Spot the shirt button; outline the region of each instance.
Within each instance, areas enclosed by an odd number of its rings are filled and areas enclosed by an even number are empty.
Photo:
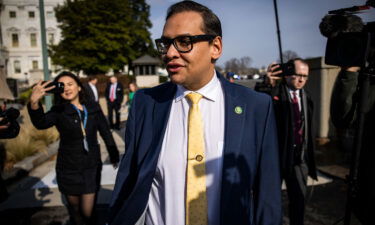
[[[201,155],[197,155],[195,159],[199,162],[203,160],[203,156]]]

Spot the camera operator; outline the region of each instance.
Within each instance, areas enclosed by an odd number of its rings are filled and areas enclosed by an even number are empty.
[[[5,116],[0,116],[0,139],[6,139],[15,138],[18,134],[20,129],[19,125],[15,119],[9,119]],[[6,106],[4,103],[4,105],[0,107],[0,115],[6,114]],[[17,111],[16,113],[16,117],[18,117],[19,113],[18,110],[12,109],[11,113],[12,112]]]
[[[354,208],[358,216],[360,217],[363,224],[375,224],[375,220],[373,214],[375,211],[374,201],[375,203],[375,167],[373,166],[375,158],[375,91],[375,80],[372,76],[370,80],[369,94],[366,96],[367,102],[365,106],[365,114],[362,140],[362,144],[359,167],[359,190],[357,198],[354,203]],[[360,67],[342,67],[342,68],[336,80],[332,95],[330,113],[333,124],[338,128],[348,128],[357,126],[357,115],[359,99],[359,84],[361,79],[359,75]]]
[[[0,108],[0,139],[7,139],[14,138],[18,135],[20,128],[19,124],[18,123],[15,119],[9,119],[6,112],[6,106],[4,103]],[[5,154],[5,149],[2,142],[1,144],[0,142],[0,202],[2,202],[6,200],[8,196],[8,191],[7,193],[6,187],[1,175],[4,166],[6,153]],[[10,112],[16,112],[16,115],[18,112],[17,118],[20,112],[18,110],[14,111],[16,109],[12,109],[14,110]]]
[[[307,179],[308,175],[317,180],[316,168],[314,158],[314,147],[312,131],[312,123],[313,103],[311,99],[304,89],[303,89],[308,79],[309,72],[309,68],[306,62],[300,58],[296,58],[283,65],[290,65],[294,69],[289,74],[284,71],[280,70],[281,64],[272,64],[268,66],[266,81],[269,90],[263,89],[263,92],[267,92],[272,96],[278,129],[279,148],[280,154],[281,175],[286,184],[289,201],[289,216],[291,225],[304,225],[305,200],[307,185]]]

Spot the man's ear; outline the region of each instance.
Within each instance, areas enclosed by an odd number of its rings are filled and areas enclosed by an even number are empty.
[[[218,36],[212,41],[211,48],[212,46],[211,51],[211,57],[213,61],[216,61],[222,54],[222,46],[223,48],[222,42],[222,38],[219,36]]]

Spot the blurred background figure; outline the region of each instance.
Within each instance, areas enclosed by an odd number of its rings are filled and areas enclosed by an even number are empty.
[[[134,96],[135,93],[138,89],[138,87],[136,83],[135,82],[131,82],[130,84],[129,82],[129,91],[127,103],[126,103],[128,107],[128,109],[130,109]]]
[[[375,153],[375,95],[375,79],[373,74],[370,78],[370,83],[368,87],[368,95],[365,96],[366,102],[362,108],[359,107],[359,98],[361,89],[360,80],[364,78],[360,76],[360,67],[352,66],[354,67],[341,67],[341,70],[336,80],[332,94],[332,98],[330,112],[333,124],[338,128],[343,128],[358,127],[359,120],[358,111],[361,110],[364,114],[362,130],[356,132],[362,132],[361,138],[362,138],[361,144],[359,166],[359,181],[356,180],[358,186],[356,190],[356,194],[353,203],[354,212],[363,224],[375,224],[375,219],[373,215],[375,208],[374,204],[375,198],[375,169],[374,165]],[[369,67],[370,68],[375,68],[375,60]]]
[[[86,83],[84,83],[84,87],[87,94],[87,98],[89,101],[93,101],[98,102],[99,100],[99,96],[98,91],[96,86],[98,79],[94,76],[89,76],[88,78],[88,82]]]
[[[18,110],[11,107],[8,111],[6,108],[6,104],[4,102],[4,104],[0,106],[0,139],[4,139],[15,138],[19,134],[20,128],[19,124],[16,120],[19,116],[20,114]],[[3,170],[6,157],[6,154],[4,146],[1,142],[0,144],[0,202],[1,202],[5,201],[8,197],[8,193],[3,179],[1,175],[1,174]]]
[[[281,172],[282,179],[284,179],[286,184],[289,201],[289,217],[291,225],[304,225],[304,217],[306,200],[307,180],[308,174],[317,181],[317,176],[314,155],[314,138],[312,125],[313,111],[313,104],[312,100],[304,88],[308,80],[309,72],[309,68],[306,62],[301,59],[297,58],[291,60],[285,64],[272,64],[268,66],[266,82],[269,86],[268,93],[272,97],[274,105],[278,132]]]
[[[110,76],[110,81],[107,86],[105,92],[105,97],[107,101],[108,113],[108,118],[109,124],[111,129],[115,129],[119,130],[120,128],[120,111],[122,102],[124,97],[123,88],[122,84],[118,82],[117,77],[113,76],[111,78]],[[113,110],[115,113],[115,124],[113,121]]]
[[[33,124],[38,129],[47,129],[55,125],[60,135],[60,140],[56,165],[56,175],[59,191],[66,197],[68,204],[68,209],[71,220],[71,224],[92,224],[92,213],[94,209],[97,193],[100,187],[102,164],[100,156],[100,149],[97,136],[97,131],[99,131],[106,145],[112,165],[116,168],[119,160],[119,154],[115,143],[103,113],[98,103],[86,100],[84,89],[82,84],[78,78],[73,73],[67,72],[62,72],[56,77],[52,86],[50,86],[50,81],[44,83],[41,81],[36,84],[33,89],[28,106],[28,111]],[[46,114],[44,111],[40,101],[48,92],[54,93],[54,106]],[[57,90],[56,86],[63,87]],[[61,82],[58,86],[56,82]]]

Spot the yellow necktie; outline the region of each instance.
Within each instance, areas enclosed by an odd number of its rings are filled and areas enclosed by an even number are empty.
[[[202,96],[200,94],[192,92],[186,96],[190,100],[191,104],[188,117],[188,145],[187,164],[186,187],[186,225],[207,225],[208,223],[206,188],[205,167],[204,140],[203,125],[202,116],[199,109],[198,103]]]

